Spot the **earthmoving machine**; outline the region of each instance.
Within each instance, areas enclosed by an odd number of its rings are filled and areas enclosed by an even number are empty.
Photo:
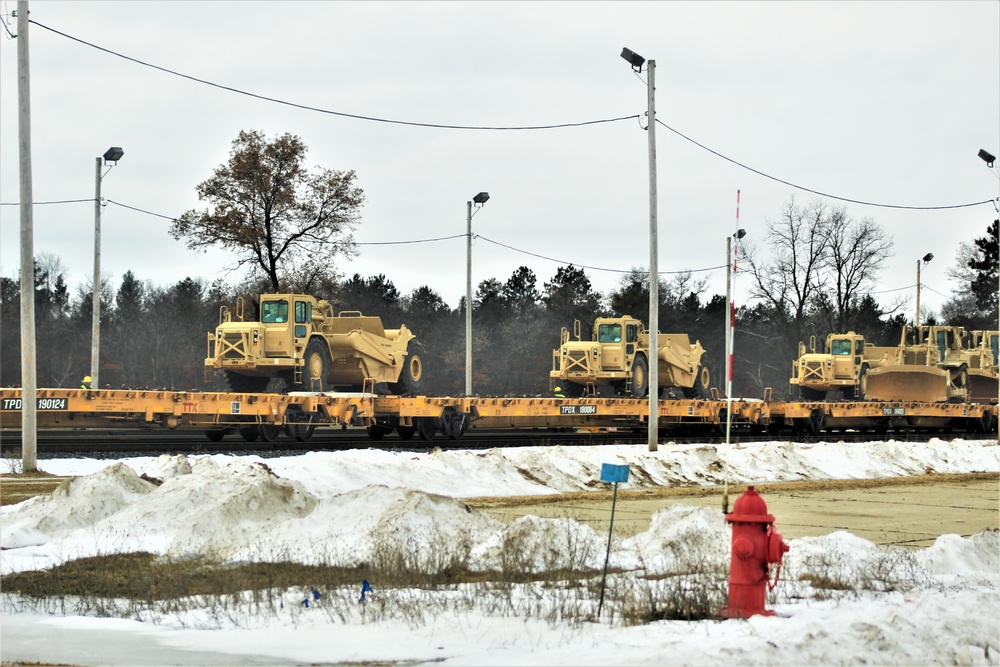
[[[903,327],[898,352],[899,363],[870,370],[867,375],[866,397],[877,400],[905,400],[931,402],[965,402],[967,395],[971,351],[963,346],[965,332],[963,327],[951,326],[924,325]]]
[[[978,403],[996,403],[998,399],[998,359],[1000,359],[1000,331],[992,330],[975,330],[968,333],[966,346],[970,353],[968,372],[968,401]]]
[[[239,298],[234,311],[224,305],[220,310],[220,321],[214,332],[208,332],[208,355],[205,361],[206,370],[223,370],[230,389],[241,392],[265,392],[272,377],[282,378],[286,390],[320,392],[336,389],[351,391],[369,390],[377,393],[416,394],[422,389],[425,378],[425,355],[421,345],[405,324],[396,329],[385,329],[379,316],[363,316],[360,311],[343,311],[336,314],[328,301],[302,294],[261,294],[259,303],[260,321],[244,320],[244,300]]]
[[[628,315],[618,317],[600,317],[595,319],[590,340],[582,340],[580,320],[575,320],[572,338],[566,327],[561,328],[560,348],[553,351],[553,363],[550,375],[550,389],[561,387],[563,393],[568,397],[596,395],[597,386],[611,386],[616,394],[642,398],[648,394],[648,373],[650,360],[649,333],[641,321]],[[706,396],[710,391],[711,376],[708,367],[701,362],[705,351],[698,340],[692,345],[687,334],[658,334],[657,362],[658,382],[660,389],[679,388],[687,399]]]
[[[878,347],[866,342],[864,336],[851,331],[845,334],[829,334],[822,349],[818,351],[816,337],[811,335],[808,348],[805,343],[799,342],[798,358],[793,362],[790,386],[798,386],[799,397],[804,400],[815,401],[825,400],[828,392],[841,392],[846,400],[865,400],[867,392],[867,375],[870,369],[897,363],[897,347]]]

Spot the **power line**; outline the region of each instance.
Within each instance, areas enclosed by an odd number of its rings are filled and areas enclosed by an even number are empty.
[[[576,263],[547,256],[515,247],[474,233],[474,239],[481,239],[486,242],[509,250],[513,252],[533,257],[565,266],[573,266],[583,269],[609,273],[630,274],[634,269],[623,270]],[[465,238],[466,234],[456,234],[448,236],[406,240],[402,241],[350,242],[349,245],[358,246],[385,246],[419,244],[437,242]],[[658,275],[676,275],[711,272],[726,268],[726,264],[695,269],[688,269],[673,271],[658,271]],[[131,210],[163,219],[172,221],[176,218],[121,203],[107,198],[107,203]],[[93,202],[93,198],[85,199],[35,202],[36,205]],[[913,289],[916,285],[910,285],[899,288],[873,291],[870,294],[882,294]],[[0,202],[4,206],[17,206],[18,202]],[[924,284],[924,287],[944,297],[948,297]],[[341,242],[329,242],[333,245],[346,245]]]
[[[172,221],[177,219],[174,217],[168,216],[152,212],[124,204],[110,199],[105,199],[109,203],[117,206],[149,215]]]
[[[12,33],[6,21],[0,15],[0,23],[2,23],[5,30],[9,39],[16,38],[16,35]]]
[[[245,96],[295,108],[348,118],[389,124],[444,129],[510,131],[559,129],[609,123],[638,118],[638,114],[620,117],[544,125],[522,126],[479,126],[415,122],[360,115],[330,110],[287,101],[246,91],[185,74],[140,60],[91,43],[30,19],[30,23],[71,40],[128,61],[185,79]]]
[[[941,210],[962,208],[976,206],[995,201],[991,199],[961,204],[923,207],[915,206],[884,204],[847,198],[822,192],[801,186],[765,173],[726,156],[704,145],[657,119],[655,122],[684,139],[697,146],[735,165],[769,179],[797,189],[831,199],[862,205],[885,208],[913,210]]]
[[[95,202],[93,197],[88,199],[81,199],[61,200],[49,201],[33,202],[33,205],[65,204],[68,203]],[[0,206],[19,206],[21,202],[0,202]]]
[[[474,235],[474,237],[515,252],[523,254],[563,265],[570,265],[586,269],[597,271],[628,274],[633,270],[612,269],[580,264],[573,262],[568,262],[550,257],[527,251],[505,244],[499,242],[480,235]],[[726,268],[726,264],[717,266],[695,269],[689,269],[677,271],[657,271],[658,275],[667,275],[697,273],[713,271]]]
[[[295,108],[342,117],[398,125],[445,129],[507,131],[557,129],[593,125],[635,119],[642,120],[639,114],[611,118],[544,125],[516,126],[486,126],[428,123],[382,118],[329,110],[270,97],[219,84],[146,62],[94,44],[34,21],[29,21],[35,25],[76,42],[143,66],[199,83],[245,96]],[[656,118],[657,123],[689,142],[735,165],[766,178],[793,188],[835,200],[866,206],[895,209],[914,210],[948,210],[995,203],[992,199],[953,205],[931,206],[915,206],[877,203],[834,195],[802,186],[766,173],[742,163],[702,144]]]

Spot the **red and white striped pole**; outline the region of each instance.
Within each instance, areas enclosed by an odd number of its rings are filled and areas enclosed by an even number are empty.
[[[737,269],[738,240],[746,233],[739,226],[740,191],[737,189],[736,224],[736,231],[732,236],[727,236],[726,285],[727,314],[725,335],[726,355],[726,381],[725,386],[727,405],[726,428],[726,442],[727,450],[730,443],[731,430],[732,386],[733,377],[734,355],[733,351],[736,307],[732,299],[732,281]],[[724,458],[724,478],[723,513],[728,513],[728,458]],[[732,248],[734,238],[737,242],[736,248]]]
[[[736,307],[734,301],[730,299],[729,315],[730,319],[729,332],[727,341],[728,361],[727,397],[731,397],[731,391],[733,376],[734,354],[733,350],[734,346],[734,339],[735,317]],[[739,245],[738,241],[740,237],[739,228],[740,189],[737,193],[736,220],[736,231],[732,237],[736,239],[736,243],[732,253],[732,265],[728,268],[731,276],[735,276],[737,272],[738,251]]]

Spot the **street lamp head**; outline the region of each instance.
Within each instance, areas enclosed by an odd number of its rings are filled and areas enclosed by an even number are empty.
[[[978,153],[979,157],[986,162],[988,167],[993,168],[996,157],[991,154],[984,149],[980,149]]]
[[[737,231],[734,235],[736,239],[740,239],[744,237],[746,234],[746,230],[741,228],[737,230]]]
[[[103,154],[103,158],[105,163],[110,162],[116,163],[124,154],[123,148],[118,147],[111,147]]]
[[[627,48],[623,48],[621,55],[623,59],[630,63],[634,70],[639,71],[644,63],[646,59]]]
[[[481,206],[487,201],[489,200],[490,196],[487,192],[481,192],[473,197],[472,201],[476,204]]]
[[[927,253],[922,259],[924,263],[928,263],[933,259],[934,255],[931,253]]]

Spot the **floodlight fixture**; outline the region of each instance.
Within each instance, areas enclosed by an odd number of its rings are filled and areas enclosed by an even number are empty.
[[[477,210],[489,200],[490,196],[487,192],[478,192],[467,204],[467,276],[465,310],[466,351],[465,370],[465,396],[472,396],[472,234],[471,225],[473,214],[473,204],[477,205]]]
[[[991,154],[983,149],[979,149],[978,156],[987,163],[988,168],[993,168],[996,157]]]
[[[627,48],[623,48],[621,55],[623,59],[630,63],[634,70],[640,71],[646,59]]]
[[[742,229],[738,229],[734,236],[735,236],[736,239],[740,239],[744,237],[746,234],[746,230],[741,228]]]
[[[120,147],[111,147],[103,154],[103,158],[105,162],[113,162],[115,163],[123,157],[124,153],[123,149]]]
[[[922,259],[924,263],[929,263],[934,257],[935,256],[931,253],[927,253]]]

